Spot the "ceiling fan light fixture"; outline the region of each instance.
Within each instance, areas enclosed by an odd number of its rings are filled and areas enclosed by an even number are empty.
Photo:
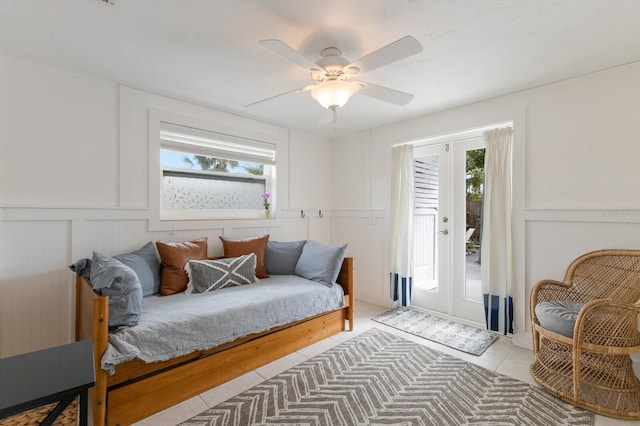
[[[311,91],[311,96],[321,104],[325,108],[330,109],[343,106],[355,92],[359,89],[360,85],[341,80],[328,80],[317,84]]]

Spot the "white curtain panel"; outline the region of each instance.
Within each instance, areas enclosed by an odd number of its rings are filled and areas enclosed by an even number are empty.
[[[391,217],[392,222],[391,245],[391,289],[393,300],[398,302],[403,306],[410,306],[413,281],[413,262],[414,186],[413,145],[408,144],[392,147],[392,194]]]
[[[485,163],[484,205],[482,223],[481,258],[481,276],[487,326],[491,330],[501,331],[505,334],[513,332],[512,318],[513,314],[513,300],[512,217],[512,128],[508,127],[486,131],[483,135],[486,148]]]

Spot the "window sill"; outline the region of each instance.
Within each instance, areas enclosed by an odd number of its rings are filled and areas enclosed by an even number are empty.
[[[265,209],[263,210],[195,210],[173,211],[162,211],[160,215],[160,221],[181,221],[204,220],[248,220],[271,219],[275,217],[274,212],[270,209]]]

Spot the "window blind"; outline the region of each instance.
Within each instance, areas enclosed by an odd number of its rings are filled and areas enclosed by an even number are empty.
[[[438,177],[439,169],[438,156],[430,156],[428,157],[418,158],[414,159],[414,172],[415,188],[414,199],[416,208],[423,208],[438,209],[438,194],[439,190]]]
[[[160,137],[162,149],[196,154],[211,157],[250,162],[274,166],[276,157],[276,144],[220,133],[162,122],[160,122]]]

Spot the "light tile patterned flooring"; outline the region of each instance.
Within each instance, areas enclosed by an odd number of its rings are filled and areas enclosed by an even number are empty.
[[[362,302],[356,301],[355,308],[355,328],[353,332],[343,332],[282,358],[179,404],[136,423],[135,426],[171,426],[176,425],[213,406],[254,386],[259,383],[280,373],[305,360],[361,333],[375,327],[404,337],[410,340],[479,365],[505,375],[530,383],[535,383],[529,373],[529,366],[533,361],[533,352],[512,345],[510,339],[501,337],[479,357],[463,353],[437,343],[422,339],[376,322],[370,318],[386,311],[386,308]],[[640,425],[640,421],[627,421],[596,415],[595,426]]]

